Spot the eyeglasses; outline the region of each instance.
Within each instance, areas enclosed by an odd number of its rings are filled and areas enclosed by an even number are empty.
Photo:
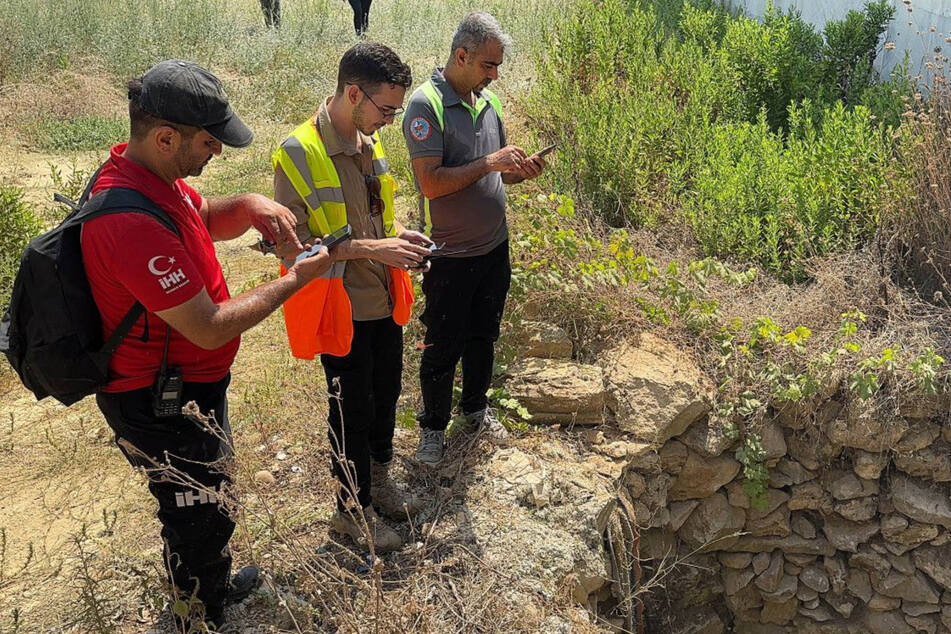
[[[377,109],[384,118],[395,117],[402,114],[404,112],[404,108],[394,108],[390,106],[381,106],[375,102],[369,94],[358,84],[350,84],[357,86],[359,89],[366,97]]]
[[[381,215],[384,210],[384,203],[381,197],[382,185],[379,177],[375,175],[364,175],[365,184],[367,189],[368,195],[370,212],[371,216]]]

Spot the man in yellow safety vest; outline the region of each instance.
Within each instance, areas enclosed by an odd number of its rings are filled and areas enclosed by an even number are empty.
[[[392,459],[397,397],[401,389],[402,357],[402,328],[409,320],[413,296],[409,270],[424,268],[431,241],[419,232],[406,230],[394,216],[393,196],[396,186],[376,131],[400,114],[406,90],[411,84],[411,71],[390,48],[378,43],[362,42],[349,49],[340,60],[336,92],[320,105],[316,114],[295,129],[273,154],[275,199],[290,208],[297,218],[297,235],[306,243],[350,224],[353,238],[334,248],[335,264],[323,277],[314,280],[285,303],[285,322],[292,352],[297,358],[312,359],[319,353],[330,393],[329,436],[333,455],[332,468],[341,485],[331,527],[361,543],[364,539],[358,505],[372,530],[376,552],[397,550],[403,542],[396,531],[379,521],[374,508],[393,519],[404,519],[422,508],[421,499],[401,493],[389,477],[388,466]]]

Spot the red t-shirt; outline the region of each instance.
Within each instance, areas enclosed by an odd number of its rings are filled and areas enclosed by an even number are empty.
[[[81,241],[84,263],[94,299],[101,313],[104,338],[112,333],[137,299],[148,311],[136,322],[110,361],[110,381],[103,391],[121,392],[152,386],[161,363],[168,325],[153,313],[179,305],[192,298],[204,288],[215,303],[227,300],[230,296],[209,232],[198,212],[203,198],[182,180],[177,180],[172,188],[145,167],[122,156],[127,146],[123,143],[114,147],[92,190],[93,194],[112,187],[132,188],[147,196],[167,212],[181,232],[181,239],[154,218],[141,213],[116,213],[93,219],[83,225]],[[181,369],[185,381],[212,382],[222,379],[228,372],[238,350],[240,337],[215,350],[205,350],[193,344],[177,331],[171,330],[168,364]]]

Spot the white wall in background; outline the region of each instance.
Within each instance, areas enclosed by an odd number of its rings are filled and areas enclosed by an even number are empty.
[[[940,47],[943,55],[951,54],[951,44],[945,41],[951,34],[951,0],[912,0],[909,6],[900,0],[890,0],[896,8],[896,16],[890,25],[884,42],[895,42],[895,50],[880,50],[876,66],[885,75],[896,65],[902,63],[906,50],[909,55],[909,70],[911,74],[928,74],[924,63],[934,60],[935,48]],[[850,9],[863,10],[865,0],[773,0],[774,6],[783,11],[792,8],[797,9],[805,20],[816,26],[817,31],[821,32],[826,22],[833,19],[842,19]],[[762,17],[766,10],[768,0],[731,0],[730,4],[753,16]]]

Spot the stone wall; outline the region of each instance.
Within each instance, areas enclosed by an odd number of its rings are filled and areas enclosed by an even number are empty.
[[[646,333],[598,356],[596,365],[565,361],[523,361],[509,383],[509,391],[528,400],[541,421],[601,425],[584,435],[592,451],[609,454],[615,449],[629,457],[619,480],[631,498],[639,527],[641,556],[652,561],[644,575],[680,560],[663,583],[664,604],[652,614],[653,630],[683,634],[715,634],[728,631],[762,634],[951,632],[951,425],[948,398],[919,399],[897,407],[891,417],[873,414],[836,397],[805,407],[789,407],[775,412],[761,431],[770,476],[768,492],[754,505],[744,491],[741,465],[735,458],[735,442],[707,420],[712,386],[684,353]],[[569,392],[583,388],[572,407]]]
[[[835,400],[826,401],[811,415],[780,413],[762,431],[771,476],[764,504],[753,505],[744,491],[740,464],[734,458],[733,443],[702,419],[658,449],[656,459],[634,460],[629,478],[653,494],[641,499],[640,515],[652,528],[649,540],[655,552],[669,546],[682,556],[692,552],[714,554],[706,559],[729,613],[720,620],[732,620],[735,632],[765,633],[808,632],[889,634],[951,632],[951,507],[947,482],[951,481],[950,428],[946,417],[919,407],[887,421],[867,417]],[[680,606],[714,611],[710,604]],[[679,632],[694,632],[686,623]]]

